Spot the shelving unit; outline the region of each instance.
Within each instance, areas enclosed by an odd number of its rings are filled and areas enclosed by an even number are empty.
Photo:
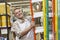
[[[2,2],[0,1],[1,2],[0,5],[0,11],[1,9],[0,13],[0,39],[2,40],[5,39],[3,40],[9,40],[9,31],[11,26],[10,21],[10,10],[9,5],[8,5],[6,0],[2,0]],[[1,38],[4,38],[2,39]]]

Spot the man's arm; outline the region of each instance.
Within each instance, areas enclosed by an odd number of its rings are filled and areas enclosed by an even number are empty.
[[[11,29],[11,31],[15,33],[16,35],[17,36],[21,38],[22,37],[28,33],[31,29],[35,27],[35,23],[33,22],[31,22],[30,26],[26,28],[22,31],[19,31],[19,28],[16,26],[18,26],[15,22],[13,25]]]
[[[28,27],[21,32],[20,33],[20,37],[22,37],[28,33],[31,29],[35,27],[35,23],[33,22],[32,21],[30,27]]]

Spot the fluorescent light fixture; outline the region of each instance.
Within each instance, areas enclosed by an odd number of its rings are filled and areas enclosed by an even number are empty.
[[[32,3],[42,1],[44,0],[32,0]]]

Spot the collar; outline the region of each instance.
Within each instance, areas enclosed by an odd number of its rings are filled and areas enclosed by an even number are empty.
[[[18,19],[17,19],[20,23],[24,23],[25,22],[25,18],[24,20]]]

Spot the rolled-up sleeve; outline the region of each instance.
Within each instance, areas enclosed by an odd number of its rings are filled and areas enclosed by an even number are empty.
[[[11,29],[11,31],[15,33],[16,35],[16,36],[20,37],[21,33],[20,35],[21,31],[20,28],[19,28],[17,23],[13,23]]]

